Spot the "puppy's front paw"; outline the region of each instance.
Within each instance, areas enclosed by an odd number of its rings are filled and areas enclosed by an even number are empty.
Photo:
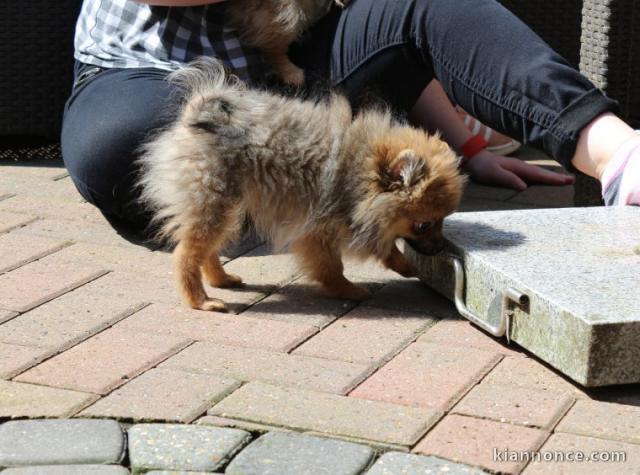
[[[208,311],[221,312],[226,313],[228,310],[223,300],[212,298],[207,298],[201,305],[200,303],[199,309],[204,311]]]
[[[341,8],[345,8],[349,4],[350,0],[334,0],[335,4],[341,7]]]
[[[290,65],[292,66],[281,72],[283,81],[288,84],[294,86],[302,86],[305,81],[305,75],[304,71],[300,68],[299,68],[294,65]]]

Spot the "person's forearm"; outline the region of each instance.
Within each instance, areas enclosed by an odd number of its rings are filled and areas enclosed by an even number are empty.
[[[222,2],[227,0],[132,0],[138,3],[142,3],[154,6],[181,7],[200,6],[209,4],[218,3]]]

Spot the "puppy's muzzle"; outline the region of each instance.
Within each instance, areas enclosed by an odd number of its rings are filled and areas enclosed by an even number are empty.
[[[448,241],[445,239],[440,239],[433,241],[421,241],[405,238],[405,242],[415,251],[421,254],[429,256],[434,256],[439,254],[443,251],[448,247]]]

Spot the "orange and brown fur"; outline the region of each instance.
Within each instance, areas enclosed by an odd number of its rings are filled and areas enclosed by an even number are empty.
[[[163,224],[162,234],[177,243],[174,253],[179,288],[187,304],[197,309],[225,311],[225,302],[208,296],[203,288],[202,275],[216,288],[241,285],[240,277],[226,273],[218,258],[219,250],[236,235],[246,215],[250,216],[260,234],[279,246],[289,246],[304,270],[332,296],[349,299],[364,299],[369,293],[345,278],[341,256],[344,252],[362,258],[374,257],[403,276],[415,276],[415,271],[394,244],[399,237],[411,240],[413,246],[428,252],[437,252],[442,246],[441,226],[443,218],[453,212],[460,202],[464,179],[457,170],[457,157],[443,141],[420,130],[395,122],[387,111],[366,110],[353,117],[348,100],[335,94],[325,101],[302,101],[248,88],[226,77],[220,64],[204,60],[174,74],[172,79],[188,91],[184,108],[176,122],[147,144],[141,159],[143,197]]]
[[[333,3],[344,7],[349,0],[234,0],[227,3],[225,20],[227,24],[238,32],[242,44],[260,49],[276,72],[284,82],[295,85],[301,85],[304,81],[304,72],[289,60],[287,53],[289,45],[299,38],[301,34],[325,13]]]

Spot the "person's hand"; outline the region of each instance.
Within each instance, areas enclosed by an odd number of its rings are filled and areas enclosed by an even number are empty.
[[[510,188],[520,191],[526,190],[529,184],[536,184],[557,186],[568,185],[574,183],[574,176],[550,171],[514,158],[500,156],[484,151],[475,156],[462,167],[470,176],[476,182],[488,185]]]

